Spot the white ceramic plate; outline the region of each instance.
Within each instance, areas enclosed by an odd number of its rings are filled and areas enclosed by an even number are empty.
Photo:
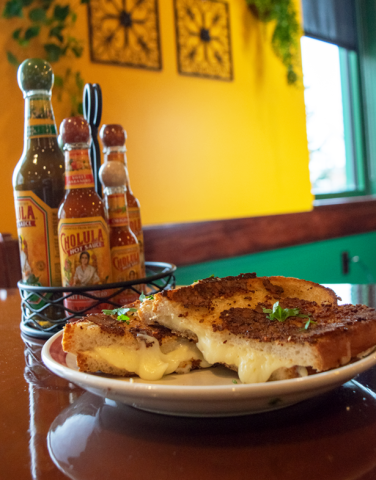
[[[365,358],[343,367],[326,372],[306,377],[267,383],[251,384],[241,384],[235,372],[221,367],[194,371],[185,375],[171,374],[159,381],[149,382],[136,378],[125,378],[79,372],[74,355],[63,352],[61,344],[62,332],[59,332],[48,340],[42,349],[42,358],[47,367],[59,376],[64,378],[90,392],[140,409],[170,415],[214,417],[242,415],[279,409],[318,395],[341,385],[376,364],[376,351]]]

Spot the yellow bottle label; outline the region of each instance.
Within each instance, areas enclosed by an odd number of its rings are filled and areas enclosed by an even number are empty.
[[[27,137],[29,138],[52,137],[57,135],[55,122],[50,100],[47,96],[34,96],[29,99],[29,104],[27,110],[28,114],[27,121]]]
[[[87,188],[94,187],[94,179],[90,161],[89,154],[87,149],[78,149],[65,152],[65,164],[66,168],[65,175],[65,189]]]
[[[139,243],[140,253],[141,276],[145,276],[145,269],[144,265],[145,263],[144,246],[144,242],[142,226],[141,220],[140,209],[138,208],[128,208],[128,212],[130,227],[132,231],[136,236]]]
[[[81,286],[111,283],[111,273],[110,252],[108,228],[105,220],[101,217],[90,217],[79,219],[63,219],[59,221],[59,226],[58,231],[61,262],[61,273],[63,286]]]
[[[47,205],[31,191],[15,191],[15,203],[20,253],[22,276],[22,280],[31,284],[39,284],[45,286],[61,286],[61,278],[58,239],[57,226],[57,209],[52,208]]]
[[[139,246],[136,244],[116,247],[111,248],[111,260],[113,280],[115,282],[121,282],[135,280],[141,277],[140,254]],[[123,305],[134,301],[138,299],[139,294],[130,289],[127,289],[115,297],[115,301]]]
[[[112,194],[107,196],[106,198],[108,217],[108,224],[112,227],[129,226],[128,211],[126,204],[126,200],[125,193],[121,194]]]
[[[61,273],[63,286],[86,286],[110,283],[112,278],[111,273],[111,260],[108,228],[105,219],[101,217],[91,217],[79,219],[60,219],[58,228],[61,265]],[[98,302],[82,295],[76,294],[64,300],[64,305],[68,308],[74,311],[80,311]],[[110,289],[109,290],[93,291],[87,292],[90,294],[99,298],[103,298],[112,293]],[[84,313],[100,313],[102,309],[111,308],[108,304],[103,303],[95,307]]]

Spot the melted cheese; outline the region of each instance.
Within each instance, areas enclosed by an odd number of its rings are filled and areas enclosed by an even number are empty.
[[[210,336],[196,332],[199,340],[197,346],[202,353],[205,359],[210,363],[222,363],[231,366],[237,367],[239,378],[243,383],[251,383],[266,382],[274,371],[282,367],[290,368],[295,364],[291,361],[274,356],[252,348],[247,345],[231,344],[229,341],[224,344],[210,334]]]
[[[152,337],[145,335],[138,335],[137,339],[139,345],[139,349],[127,349],[122,346],[102,346],[96,347],[89,353],[93,357],[105,361],[115,367],[125,369],[130,372],[136,373],[139,377],[145,380],[160,380],[162,376],[173,372],[177,370],[181,362],[190,362],[192,359],[201,360],[201,366],[204,367],[210,366],[203,359],[202,355],[197,349],[194,343],[182,339],[173,350],[165,354],[162,352],[158,341]]]

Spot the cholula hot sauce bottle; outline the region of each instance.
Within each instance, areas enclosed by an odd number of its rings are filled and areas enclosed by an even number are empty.
[[[121,125],[113,124],[103,125],[100,132],[100,137],[104,147],[104,156],[107,161],[119,161],[125,164],[126,177],[125,182],[129,221],[131,230],[136,236],[139,244],[140,250],[141,278],[145,276],[145,267],[144,242],[139,201],[133,194],[130,185],[127,165],[126,148],[125,144],[126,138],[126,133]]]
[[[111,261],[113,282],[121,282],[139,279],[141,277],[140,252],[138,241],[135,235],[130,229],[129,224],[125,184],[126,180],[126,170],[123,162],[115,161],[108,161],[108,156],[105,156],[105,162],[102,166],[99,173],[102,184],[104,188],[104,199],[106,207],[108,223],[110,232]],[[116,296],[114,300],[123,305],[138,300],[139,294],[131,289],[127,289]],[[139,284],[138,288],[142,288]]]
[[[61,262],[61,273],[63,286],[86,286],[111,283],[111,267],[109,233],[105,213],[105,208],[103,202],[94,189],[94,179],[90,159],[89,151],[91,140],[90,125],[81,117],[72,117],[64,120],[60,127],[60,134],[63,145],[64,143],[66,173],[65,178],[65,196],[58,213],[59,222],[58,227],[59,243]],[[65,305],[76,312],[91,305],[93,301],[80,295],[76,295],[65,300]],[[91,293],[97,296],[105,296],[110,293],[106,290]],[[106,307],[101,305],[97,312]]]
[[[30,59],[23,62],[18,69],[18,82],[25,99],[24,151],[14,171],[13,178],[13,183],[22,274],[23,281],[29,284],[37,284],[45,286],[61,286],[61,279],[57,228],[58,222],[57,217],[59,205],[64,196],[64,157],[58,145],[56,125],[51,103],[51,91],[54,77],[51,67],[46,61],[39,59]]]

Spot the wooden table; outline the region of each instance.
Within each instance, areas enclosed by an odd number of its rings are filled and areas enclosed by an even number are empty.
[[[269,413],[229,418],[178,418],[143,412],[127,406],[119,406],[84,391],[51,373],[40,361],[43,340],[20,336],[20,299],[17,290],[0,290],[0,330],[1,334],[0,367],[1,402],[0,419],[0,479],[71,479],[188,480],[214,479],[249,480],[325,480],[375,480],[376,473],[376,367],[331,392],[297,405]],[[342,285],[333,287],[347,301],[376,306],[376,286],[358,286]]]

